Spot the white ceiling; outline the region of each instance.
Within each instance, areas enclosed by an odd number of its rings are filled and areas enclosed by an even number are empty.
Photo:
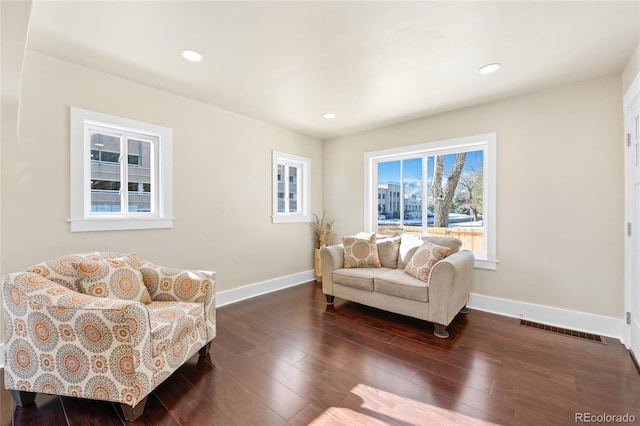
[[[368,1],[360,2],[298,1],[219,2],[155,1],[129,2],[102,1],[37,1],[33,2],[27,47],[47,54],[324,139],[347,134],[548,87],[621,72],[640,39],[640,1],[570,2],[438,2]],[[178,53],[182,48],[198,49],[205,57],[203,63],[187,63]],[[480,75],[476,69],[490,62],[502,62],[503,68],[493,75]],[[338,117],[330,121],[321,117],[324,112],[335,112]]]

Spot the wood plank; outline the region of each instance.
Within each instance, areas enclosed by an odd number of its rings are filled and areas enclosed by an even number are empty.
[[[272,410],[284,419],[288,421],[309,404],[308,400],[302,397],[294,391],[279,382],[267,374],[254,367],[217,344],[212,347],[212,354],[215,361],[219,367],[231,376],[245,389],[254,397]]]
[[[13,405],[13,425],[16,426],[41,426],[47,426],[59,424],[67,424],[67,422],[60,398],[54,395],[38,394],[34,403],[24,407],[19,407],[14,404],[8,392],[5,390],[2,396],[3,402],[6,398],[11,401]]]
[[[123,425],[124,421],[112,402],[91,400],[81,398],[67,397],[60,397],[62,402],[69,426],[73,426],[77,425],[80,426],[84,425],[91,426],[110,426]]]
[[[218,367],[208,358],[200,358],[196,356],[185,363],[172,377],[172,383],[164,383],[154,392],[180,424],[204,424],[214,421],[210,424],[237,424],[242,425],[255,423],[258,418],[264,424],[276,425],[287,424],[287,422],[249,390],[242,385],[237,379],[225,371],[224,367]],[[170,396],[174,389],[184,389],[183,397],[178,400]],[[214,353],[219,351],[214,341],[211,349]]]

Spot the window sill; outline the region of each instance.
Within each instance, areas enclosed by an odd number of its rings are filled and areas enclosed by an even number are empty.
[[[132,230],[155,229],[164,229],[173,228],[173,218],[129,218],[88,219],[69,219],[71,228],[71,232],[113,231],[116,230]]]
[[[272,223],[276,224],[279,223],[297,223],[310,222],[311,220],[310,216],[306,215],[307,216],[302,216],[296,215],[298,216],[272,216]]]
[[[497,264],[500,262],[497,260],[492,260],[479,258],[475,258],[474,268],[481,269],[493,270],[497,270]]]

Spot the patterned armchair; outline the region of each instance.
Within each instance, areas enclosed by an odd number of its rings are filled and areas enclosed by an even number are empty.
[[[37,393],[42,393],[119,402],[126,420],[135,420],[143,413],[147,395],[199,350],[200,356],[207,356],[216,331],[215,290],[215,272],[188,271],[158,266],[134,256],[108,252],[95,252],[67,256],[38,264],[23,272],[6,275],[2,278],[5,321],[5,384],[20,407],[33,402]]]

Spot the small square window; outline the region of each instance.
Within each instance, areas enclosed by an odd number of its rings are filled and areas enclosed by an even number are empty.
[[[274,151],[272,156],[273,170],[273,200],[272,223],[300,222],[310,222],[310,159],[280,152]]]

